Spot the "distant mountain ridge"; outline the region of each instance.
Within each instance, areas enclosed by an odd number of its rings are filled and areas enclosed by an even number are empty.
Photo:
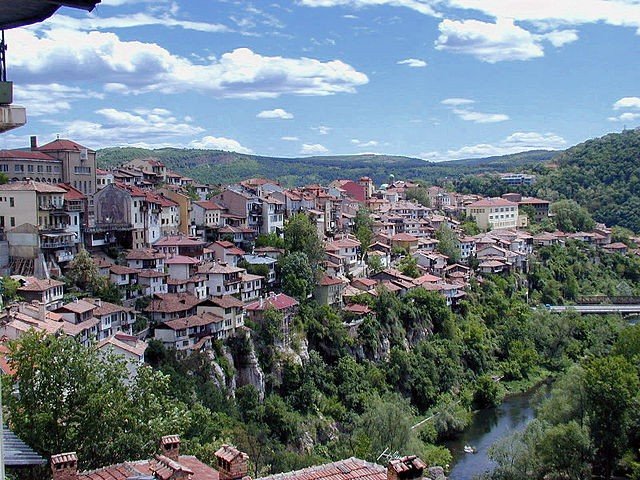
[[[387,181],[392,174],[399,178],[433,181],[441,178],[488,172],[504,172],[517,167],[522,168],[550,160],[560,152],[554,151],[533,151],[501,156],[441,162],[431,162],[407,156],[366,154],[293,158],[260,156],[215,150],[166,148],[150,150],[132,147],[118,147],[99,150],[97,154],[98,163],[103,168],[114,167],[135,159],[152,158],[161,161],[170,169],[205,183],[229,183],[248,178],[262,176],[275,179],[288,186],[312,183],[327,183],[340,178],[353,179],[368,175],[378,184]]]

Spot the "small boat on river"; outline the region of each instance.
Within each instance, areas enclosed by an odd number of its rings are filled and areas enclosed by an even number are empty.
[[[477,453],[477,449],[474,447],[469,445],[465,445],[464,447],[464,451],[465,453],[469,453],[473,454]]]

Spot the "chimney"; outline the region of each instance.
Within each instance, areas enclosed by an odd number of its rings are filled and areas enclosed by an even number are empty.
[[[414,455],[410,456],[407,456],[397,459],[390,460],[387,467],[387,480],[413,480],[422,478],[424,470],[428,466],[421,459]]]
[[[30,136],[30,148],[32,151],[37,150],[38,147],[37,142],[37,136],[33,135],[35,136]]]
[[[241,480],[248,475],[248,455],[236,449],[235,447],[225,444],[215,452],[220,480]]]
[[[43,302],[37,302],[38,314],[38,319],[44,322],[46,319],[46,312],[47,314],[46,308],[46,304]]]
[[[180,444],[180,437],[177,435],[168,435],[162,437],[160,443],[161,454],[177,462],[179,458]]]
[[[70,453],[65,453],[54,455],[51,458],[52,480],[74,480],[78,479],[77,462],[77,457],[76,452],[68,452]]]
[[[95,300],[95,304],[97,307],[101,307],[102,305],[102,300],[100,298],[96,298]]]

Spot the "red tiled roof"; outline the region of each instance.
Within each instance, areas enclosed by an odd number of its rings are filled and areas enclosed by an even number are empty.
[[[295,471],[282,473],[260,478],[255,480],[387,480],[387,469],[381,466],[352,457],[348,459]]]
[[[148,312],[167,313],[173,313],[186,311],[192,309],[204,301],[191,294],[183,293],[178,294],[156,294],[149,304],[144,310]]]
[[[58,139],[53,141],[38,148],[38,150],[43,151],[58,151],[62,150],[69,151],[78,151],[87,148],[73,141],[65,139]]]
[[[182,235],[169,235],[164,237],[163,237],[154,244],[155,247],[162,246],[202,246],[206,243],[200,240],[196,240],[186,236]]]
[[[200,261],[194,258],[181,255],[176,255],[174,256],[169,258],[164,261],[168,265],[176,264],[177,265],[182,265],[186,264],[191,265],[198,264],[199,262]]]
[[[35,277],[26,277],[24,285],[18,288],[18,291],[36,291],[40,292],[45,291],[51,288],[64,285],[64,283],[56,280],[50,279],[39,279]]]
[[[127,254],[126,259],[129,260],[147,260],[162,259],[165,255],[162,253],[152,249],[140,249],[136,250],[132,250]]]
[[[34,191],[42,193],[50,193],[65,194],[66,190],[58,186],[42,182],[36,182],[32,180],[28,180],[24,181],[17,181],[1,185],[0,186],[0,191]]]
[[[87,197],[79,190],[68,184],[63,183],[59,183],[58,186],[66,190],[68,192],[64,195],[65,201],[85,200]]]
[[[215,323],[219,323],[224,321],[223,318],[210,312],[206,312],[200,315],[193,315],[185,318],[181,318],[163,322],[161,323],[172,330],[180,330],[198,326],[203,326]]]
[[[37,151],[25,150],[0,150],[0,158],[25,159],[36,160],[55,161],[58,160],[45,153]]]
[[[219,297],[210,297],[210,301],[216,305],[222,308],[239,308],[243,306],[243,304],[241,301],[230,295],[226,295]]]
[[[506,206],[517,207],[519,203],[509,201],[505,199],[499,198],[485,198],[471,204],[467,206],[468,208],[487,207],[497,207]]]
[[[263,311],[270,307],[272,307],[278,310],[282,310],[299,305],[298,301],[291,297],[283,293],[273,295],[263,299],[252,302],[245,306],[246,311]]]
[[[345,307],[344,308],[345,311],[356,314],[363,315],[368,314],[372,312],[371,308],[366,305],[358,304],[352,304]]]
[[[320,283],[319,281],[320,286],[340,285],[344,283],[346,283],[341,279],[336,277],[328,276],[330,275],[326,275],[321,278]]]
[[[411,242],[417,242],[418,238],[410,234],[404,233],[398,233],[400,234],[393,235],[391,238],[392,241]]]

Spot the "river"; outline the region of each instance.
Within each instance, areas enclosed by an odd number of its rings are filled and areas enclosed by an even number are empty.
[[[471,424],[459,438],[446,444],[453,454],[453,464],[448,477],[451,480],[471,480],[475,475],[492,470],[494,464],[488,457],[488,450],[491,445],[500,439],[507,436],[515,431],[521,430],[536,416],[530,402],[535,390],[527,393],[508,396],[499,407],[479,411],[475,413]],[[477,453],[473,454],[464,453],[464,445],[471,445],[477,449]]]

